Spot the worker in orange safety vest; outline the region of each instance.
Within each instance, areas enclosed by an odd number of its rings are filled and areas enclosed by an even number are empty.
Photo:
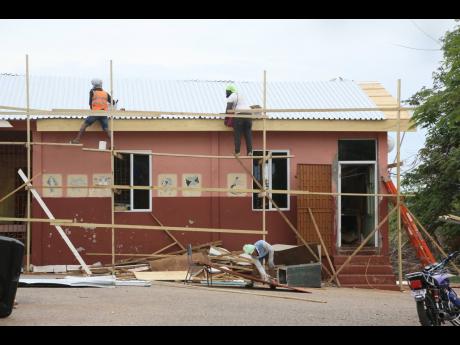
[[[91,82],[94,87],[90,90],[89,101],[89,105],[92,110],[99,110],[108,111],[109,104],[116,105],[118,101],[113,101],[109,93],[108,93],[102,89],[102,80],[98,79],[93,79]],[[106,134],[109,140],[111,140],[111,136],[110,132],[108,128],[108,116],[88,116],[85,120],[81,127],[79,132],[76,138],[70,141],[72,144],[76,144],[80,143],[80,139],[86,128],[93,124],[94,122],[99,121],[103,130]]]

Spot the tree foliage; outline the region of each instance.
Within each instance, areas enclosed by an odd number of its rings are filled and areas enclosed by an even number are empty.
[[[409,99],[409,104],[417,106],[413,116],[415,125],[427,129],[426,146],[419,151],[420,164],[414,169],[406,174],[402,184],[405,189],[416,193],[416,197],[408,198],[407,202],[410,208],[427,227],[432,233],[436,230],[448,235],[451,239],[460,238],[460,225],[446,223],[438,220],[439,216],[447,214],[460,215],[460,26],[457,25],[452,31],[448,31],[441,40],[442,44],[443,56],[440,66],[433,74],[433,88],[424,87]]]

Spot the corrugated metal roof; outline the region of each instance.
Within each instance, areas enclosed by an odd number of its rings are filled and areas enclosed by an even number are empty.
[[[226,107],[225,88],[231,81],[203,81],[195,80],[163,81],[140,79],[116,79],[114,83],[114,98],[119,99],[118,108],[124,108],[128,110],[189,112],[206,113],[223,113]],[[319,109],[348,108],[372,108],[376,105],[355,82],[347,80],[335,80],[331,81],[275,82],[267,82],[267,108],[289,109],[312,108]],[[89,91],[91,87],[90,81],[83,78],[30,76],[30,107],[43,110],[60,109],[88,109]],[[279,119],[319,119],[352,120],[381,120],[385,118],[381,111],[371,111],[369,112],[330,112],[308,113],[269,113],[270,118]],[[0,75],[0,106],[25,107],[25,76]],[[234,82],[240,93],[244,93],[249,103],[262,105],[262,82]],[[1,115],[0,119],[25,119],[22,115]],[[184,119],[189,117],[165,115],[160,118]],[[148,116],[131,116],[136,119],[153,118]],[[104,87],[109,92],[109,83],[105,80]],[[47,118],[47,116],[35,116],[34,118]],[[70,116],[74,118],[81,118],[84,116]]]

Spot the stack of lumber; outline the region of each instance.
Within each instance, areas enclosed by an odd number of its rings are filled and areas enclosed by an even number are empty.
[[[179,250],[167,253],[167,257],[161,256],[153,255],[139,258],[131,258],[118,261],[114,266],[110,265],[103,265],[99,263],[89,266],[94,275],[116,274],[117,279],[128,280],[133,279],[152,280],[184,280],[189,266],[187,250]],[[210,247],[214,245],[222,245],[221,240],[192,246],[192,257],[194,261],[202,261],[206,262],[207,258],[207,252]]]
[[[152,261],[164,259],[164,256],[174,256],[179,255],[186,254],[187,250],[185,249],[171,252],[166,252],[160,255],[156,254],[147,255],[144,257],[130,258],[119,261],[117,264],[147,264]],[[206,250],[211,246],[217,246],[222,244],[222,240],[217,240],[219,241],[214,241],[198,245],[192,246],[192,251],[195,252]]]
[[[253,271],[252,260],[248,255],[241,252],[231,252],[226,249],[221,247],[223,241],[215,241],[192,246],[192,254],[190,259],[186,249],[167,253],[167,256],[160,257],[154,255],[118,261],[114,266],[110,264],[104,266],[99,262],[89,266],[93,276],[114,275],[119,280],[126,281],[136,279],[148,281],[184,281],[190,267],[192,275],[192,281],[199,283],[206,281],[207,276],[212,275],[212,280],[216,285],[237,286],[242,286],[244,281],[239,277],[225,271],[229,269],[236,273],[243,273],[250,276]],[[81,275],[85,275],[80,266],[74,266],[57,265],[53,266],[34,267],[36,272],[49,273],[69,273],[71,269],[74,274]],[[202,264],[209,264],[217,265],[206,272]],[[220,270],[216,267],[223,268]],[[196,264],[199,261],[200,265]]]
[[[149,268],[148,271],[134,272],[133,273],[137,279],[152,281],[184,281],[190,266],[190,259],[187,253],[187,250],[181,250],[168,253],[171,256],[164,258],[153,257],[148,260],[148,264]],[[220,240],[193,246],[192,247],[192,253],[191,258],[193,262],[208,262],[208,255],[207,253],[210,247],[214,245],[221,245],[222,241]],[[198,277],[202,271],[202,267],[196,266],[192,271],[193,275],[197,277],[193,277],[194,280],[201,279]]]
[[[241,286],[241,278],[233,275],[225,271],[225,268],[231,269],[235,272],[251,274],[253,270],[251,257],[240,252],[231,252],[224,248],[217,247],[222,241],[209,243],[193,247],[193,252],[191,258],[185,253],[180,254],[180,251],[175,255],[171,257],[156,259],[149,261],[150,270],[147,272],[134,272],[137,279],[148,280],[167,280],[184,281],[190,267],[192,275],[191,280],[195,282],[203,283],[206,279],[206,275],[212,275],[212,281],[218,285],[224,283],[235,283],[238,281]],[[206,273],[203,266],[194,264],[198,262],[202,263],[211,263],[223,268],[221,270],[213,268]]]
[[[241,278],[233,275],[227,272],[225,272],[225,268],[230,269],[237,273],[243,273],[251,275],[253,271],[253,267],[252,260],[250,256],[239,251],[231,252],[224,248],[216,247],[213,246],[209,249],[208,262],[215,265],[223,268],[222,272],[216,268],[211,268],[212,280],[215,281],[224,281],[241,280]]]

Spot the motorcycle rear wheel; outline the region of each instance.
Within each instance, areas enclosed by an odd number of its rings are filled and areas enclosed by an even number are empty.
[[[417,301],[416,304],[417,312],[419,319],[420,324],[423,326],[437,326],[440,324],[436,320],[434,316],[431,312],[428,306],[426,306],[426,300],[424,301]]]

